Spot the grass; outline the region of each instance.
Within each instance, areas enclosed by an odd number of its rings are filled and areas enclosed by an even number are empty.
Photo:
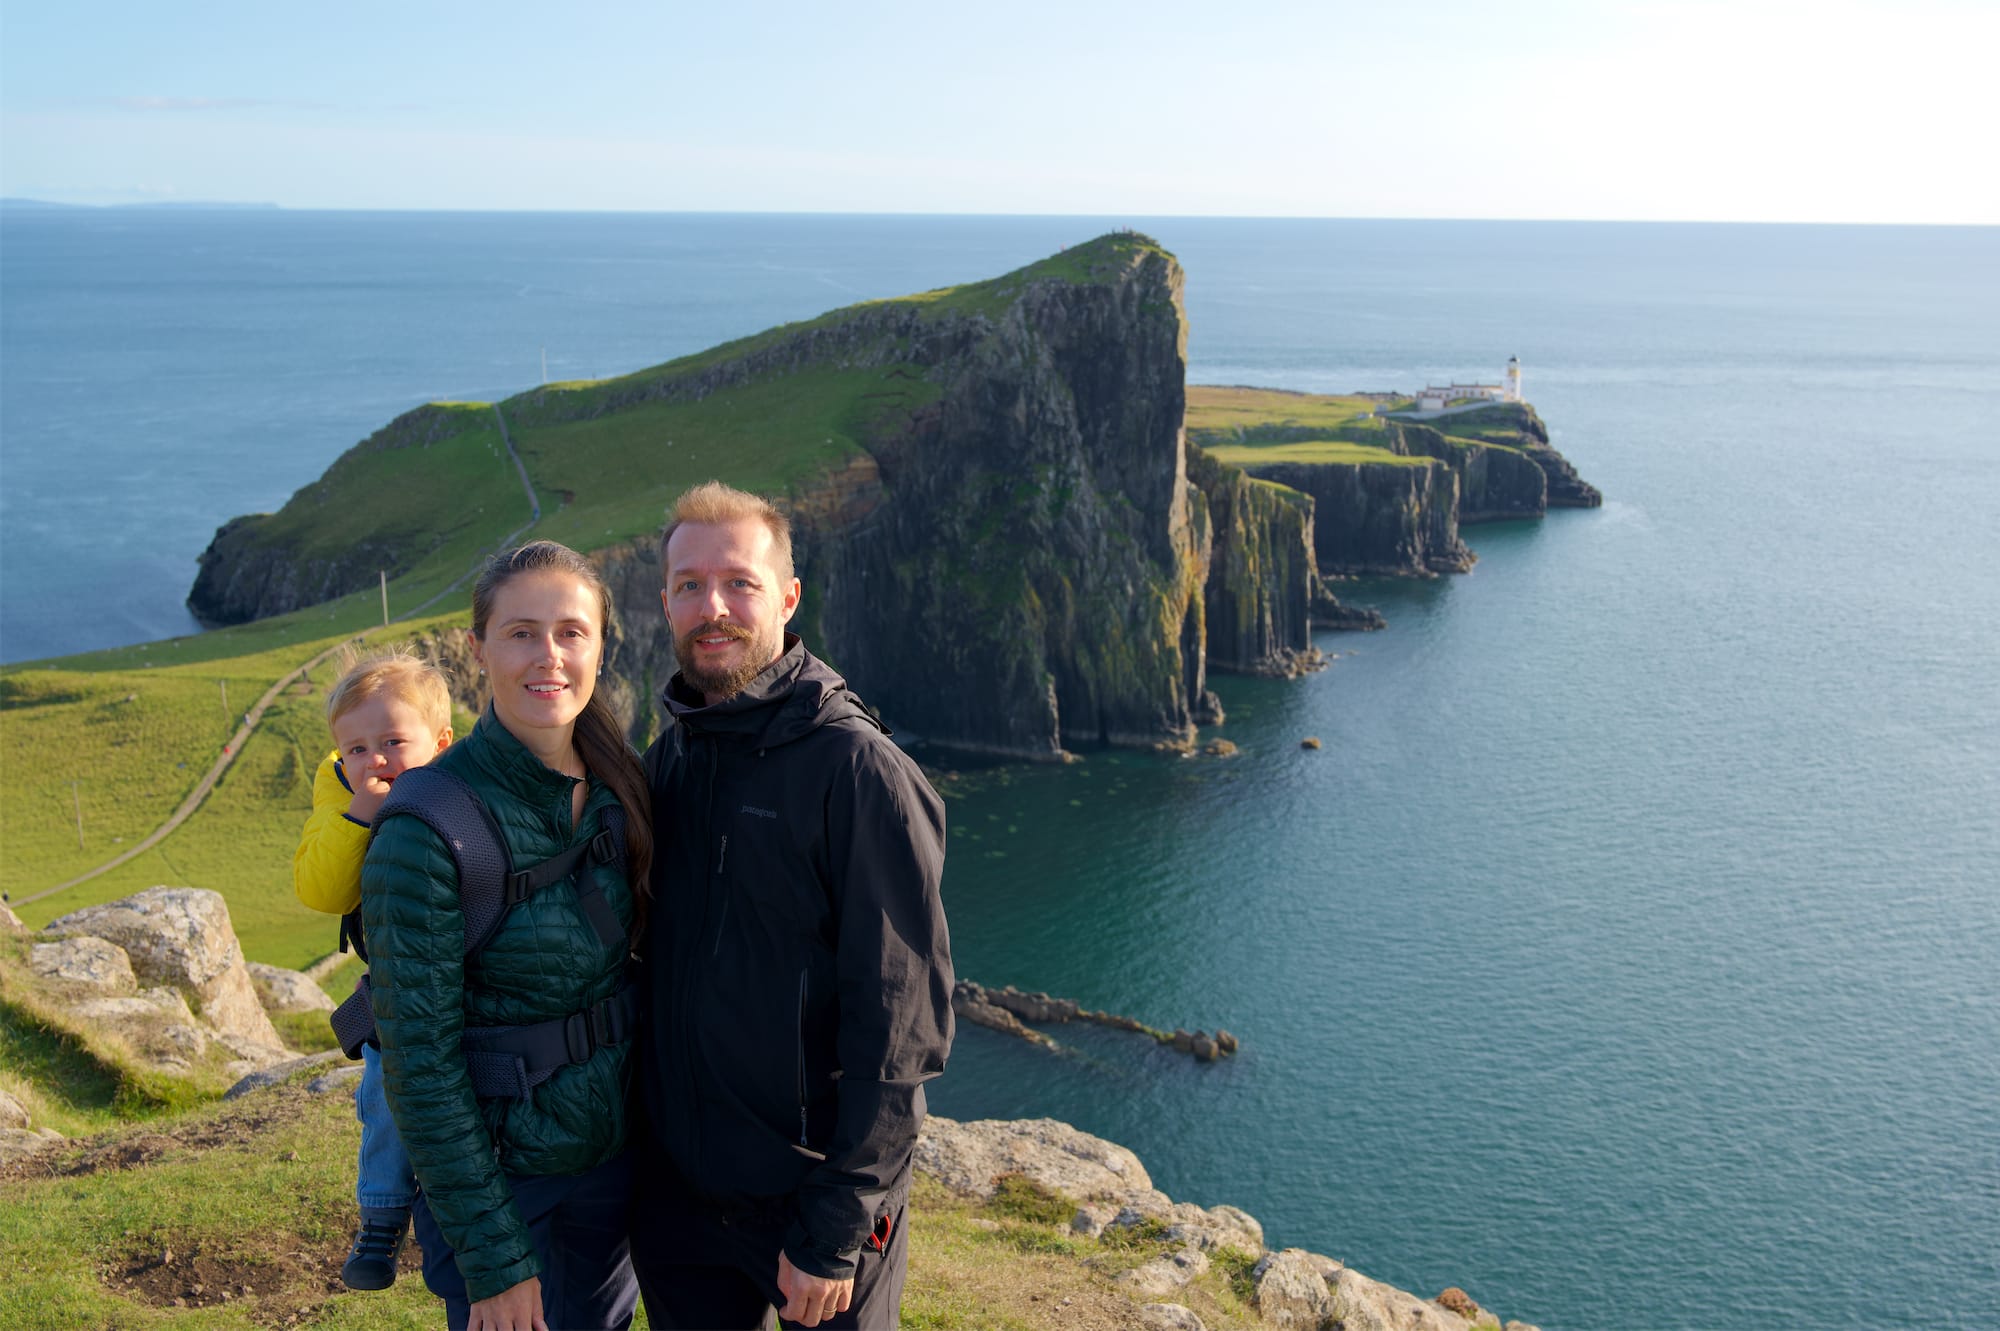
[[[534,534],[590,550],[659,530],[667,503],[690,485],[714,478],[758,493],[781,494],[799,490],[861,451],[880,432],[896,429],[910,412],[936,399],[940,389],[906,366],[853,370],[816,367],[717,392],[695,402],[648,403],[592,419],[513,427],[514,438],[544,504],[544,518]]]
[[[28,1110],[31,1123],[67,1134],[98,1130],[110,1124],[184,1110],[227,1086],[218,1065],[227,1055],[213,1049],[211,1063],[191,1076],[175,1076],[143,1067],[117,1039],[69,1022],[44,995],[26,967],[31,941],[21,937],[0,937],[0,1084]]]
[[[201,738],[183,768],[157,760],[165,739],[118,741],[116,730],[85,748],[73,736],[101,723],[99,712],[121,725],[136,724],[117,690],[131,684],[146,689],[177,677],[171,669],[132,676],[39,671],[0,677],[0,688],[26,677],[38,692],[19,691],[0,732],[8,759],[0,774],[9,851],[0,878],[17,897],[116,855],[121,839],[135,842],[162,822],[215,755],[203,726],[207,708],[217,709],[207,684],[190,690],[164,689],[155,726],[163,735],[187,731]],[[76,888],[16,908],[24,923],[36,928],[67,912],[161,884],[210,888],[224,893],[247,958],[296,968],[332,950],[336,927],[331,917],[305,909],[291,893],[290,866],[300,827],[309,813],[312,775],[330,745],[323,716],[323,692],[333,674],[324,667],[277,699],[220,783],[190,819],[153,850]],[[79,760],[91,854],[78,858],[65,768],[49,771],[24,760],[36,743]],[[394,641],[420,630],[459,623],[455,613],[397,626],[379,636]],[[80,764],[92,748],[114,760]],[[265,667],[242,690],[251,699]],[[296,651],[281,658],[296,665]]]
[[[1358,464],[1418,467],[1431,465],[1431,458],[1399,455],[1386,449],[1339,439],[1309,439],[1268,444],[1209,445],[1204,450],[1218,461],[1240,466],[1282,463],[1321,463]]]
[[[1381,422],[1372,415],[1378,402],[1364,397],[1312,395],[1278,390],[1189,385],[1187,389],[1186,426],[1190,436],[1212,450],[1214,444],[1268,438],[1296,437],[1301,432],[1318,437],[1339,437],[1335,432],[1345,429],[1382,430]]]
[[[412,1272],[414,1247],[405,1252],[405,1276],[389,1292],[345,1292],[336,1279],[354,1221],[352,1186],[358,1130],[345,1094],[312,1095],[296,1080],[288,1085],[72,1143],[33,1167],[0,1172],[0,1249],[8,1253],[8,1279],[0,1284],[0,1326],[20,1331],[76,1327],[239,1329],[287,1325],[385,1330],[437,1326],[442,1309]],[[1075,1235],[1061,1222],[1021,1215],[1022,1190],[987,1203],[953,1194],[931,1178],[916,1178],[909,1211],[910,1269],[901,1324],[924,1331],[1038,1331],[1059,1327],[1110,1328],[1130,1325],[1137,1307],[1110,1279],[1134,1259],[1167,1250],[1149,1238],[1124,1238],[1118,1250]],[[1241,1259],[1214,1253],[1214,1269],[1176,1296],[1213,1327],[1255,1324],[1236,1275]]]

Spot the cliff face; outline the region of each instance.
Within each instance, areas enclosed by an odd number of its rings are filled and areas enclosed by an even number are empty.
[[[198,559],[198,573],[186,602],[199,621],[208,626],[242,623],[320,603],[375,584],[381,570],[398,577],[443,543],[449,515],[410,514],[407,520],[379,520],[394,507],[379,503],[350,523],[327,518],[327,510],[340,504],[349,477],[368,473],[384,453],[429,449],[491,422],[486,410],[431,404],[406,413],[348,451],[317,481],[300,490],[279,514],[242,515],[224,524]]]
[[[606,685],[638,741],[657,728],[656,693],[676,666],[661,608],[654,531],[663,505],[689,484],[715,477],[777,496],[793,515],[804,599],[794,627],[901,731],[964,749],[1051,760],[1081,746],[1184,744],[1217,707],[1205,684],[1208,668],[1285,675],[1316,664],[1312,627],[1381,627],[1380,615],[1340,606],[1319,574],[1430,575],[1471,567],[1459,522],[1538,514],[1547,503],[1597,503],[1525,406],[1452,416],[1452,438],[1420,424],[1376,420],[1367,401],[1219,389],[1207,433],[1254,445],[1325,442],[1300,461],[1220,460],[1188,445],[1182,269],[1145,237],[1121,232],[988,282],[840,310],[615,380],[541,387],[494,406],[435,404],[407,414],[345,455],[276,514],[234,519],[205,551],[190,603],[207,622],[232,622],[288,611],[373,585],[378,568],[435,578],[514,527],[523,497],[503,442],[527,460],[544,508],[533,530],[594,547],[622,621],[608,644]],[[472,675],[460,683],[469,706],[483,703]]]
[[[1603,501],[1599,490],[1582,480],[1574,466],[1551,445],[1547,427],[1530,404],[1505,403],[1444,418],[1440,423],[1449,434],[1481,444],[1498,444],[1515,451],[1543,474],[1545,501],[1537,514],[1549,507],[1599,507]],[[1524,495],[1530,482],[1511,475],[1520,471],[1518,464],[1508,463],[1509,476],[1498,478],[1503,488],[1481,499],[1480,509],[1493,517],[1527,516],[1513,496]],[[1441,456],[1429,448],[1413,445],[1409,451]],[[1429,428],[1401,422],[1404,431],[1423,431]],[[1461,521],[1480,520],[1461,511]]]
[[[1146,744],[1187,738],[1204,684],[1204,629],[1200,596],[1211,545],[1206,506],[1190,502],[1181,432],[1184,388],[1182,272],[1170,255],[1149,247],[1089,259],[1095,281],[1028,281],[1002,310],[972,315],[950,358],[927,368],[943,394],[899,433],[870,443],[886,498],[852,520],[812,521],[805,532],[822,651],[905,729],[967,748],[1046,758],[1077,745]]]
[[[1457,519],[1460,524],[1543,516],[1547,507],[1547,484],[1543,470],[1523,453],[1509,447],[1488,442],[1448,438],[1436,429],[1414,423],[1391,426],[1392,449],[1405,455],[1432,457],[1447,466],[1457,475],[1459,492]]]
[[[1314,499],[1314,546],[1320,570],[1332,575],[1367,574],[1421,576],[1469,570],[1476,558],[1458,536],[1459,481],[1456,471],[1444,464],[1341,463],[1261,463],[1246,468],[1251,474],[1308,494]]]
[[[1316,663],[1318,655],[1311,642],[1315,594],[1319,586],[1314,554],[1314,500],[1300,491],[1254,478],[1240,468],[1217,462],[1198,448],[1189,448],[1188,472],[1207,506],[1213,530],[1213,547],[1203,594],[1206,612],[1208,663],[1214,669],[1266,675],[1291,675]]]

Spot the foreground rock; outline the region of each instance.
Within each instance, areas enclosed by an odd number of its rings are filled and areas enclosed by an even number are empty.
[[[1209,1271],[1217,1253],[1240,1253],[1258,1259],[1250,1272],[1260,1322],[1283,1331],[1471,1331],[1498,1326],[1497,1320],[1455,1287],[1431,1302],[1357,1273],[1333,1258],[1299,1249],[1267,1250],[1259,1221],[1235,1207],[1177,1203],[1154,1187],[1150,1176],[1134,1152],[1051,1119],[961,1122],[935,1116],[927,1118],[915,1152],[916,1167],[958,1192],[990,1199],[1004,1178],[1018,1177],[1077,1206],[1071,1232],[1091,1239],[1121,1228],[1135,1230],[1159,1247],[1148,1259],[1118,1274],[1115,1282],[1143,1308],[1135,1309],[1134,1324],[1165,1328],[1201,1327],[1201,1318],[1174,1298]],[[1521,1323],[1508,1323],[1508,1331],[1535,1331]]]
[[[337,1005],[314,980],[302,972],[253,962],[248,964],[247,969],[256,993],[267,1013],[332,1012]]]
[[[115,1030],[160,1070],[188,1071],[214,1039],[234,1057],[227,1070],[242,1073],[292,1057],[261,1005],[221,894],[203,889],[156,887],[120,900],[62,915],[42,931],[54,941],[32,949],[30,966],[59,994],[95,993],[73,1007],[78,1016]]]
[[[32,946],[28,965],[32,972],[66,991],[106,996],[134,995],[140,986],[124,949],[100,937],[77,937]]]

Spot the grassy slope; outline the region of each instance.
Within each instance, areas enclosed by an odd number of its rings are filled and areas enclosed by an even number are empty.
[[[415,1247],[405,1250],[405,1277],[386,1293],[353,1294],[338,1287],[337,1272],[353,1224],[352,1168],[359,1135],[345,1094],[310,1095],[294,1084],[234,1101],[124,1127],[69,1145],[34,1167],[0,1173],[0,1250],[8,1253],[8,1279],[0,1284],[0,1325],[23,1331],[90,1326],[250,1329],[285,1324],[350,1328],[430,1328],[438,1324],[440,1307],[410,1272]],[[902,1324],[916,1331],[1118,1327],[1132,1325],[1137,1306],[1111,1283],[1115,1275],[1167,1250],[1145,1230],[1092,1241],[1066,1228],[1074,1204],[1018,1182],[987,1203],[963,1198],[920,1176],[912,1198],[910,1271]],[[1223,1253],[1208,1274],[1176,1296],[1214,1327],[1255,1323],[1246,1299],[1248,1255]]]
[[[1425,466],[1429,460],[1408,458],[1388,450],[1386,425],[1372,414],[1377,403],[1368,398],[1291,393],[1279,390],[1193,386],[1188,387],[1187,428],[1190,439],[1219,461],[1239,465],[1280,462]]]
[[[227,731],[208,662],[202,666],[101,673],[38,670],[0,677],[0,688],[24,682],[51,692],[16,697],[2,713],[0,797],[5,799],[8,848],[0,882],[18,896],[102,861],[162,823],[213,758]],[[16,908],[24,923],[36,928],[63,913],[160,884],[204,886],[223,892],[248,957],[296,968],[331,949],[331,922],[297,905],[290,886],[290,863],[299,827],[309,812],[312,772],[330,745],[323,717],[323,691],[332,673],[322,666],[309,686],[296,684],[278,699],[210,797],[182,827],[149,852],[76,888]],[[306,653],[291,649],[232,664],[255,668],[240,684],[245,703]],[[371,639],[396,640],[416,630],[463,622],[456,612],[377,631]],[[76,774],[84,800],[87,854],[78,856],[69,781]],[[234,723],[240,683],[230,680]],[[185,752],[176,763],[158,755]]]

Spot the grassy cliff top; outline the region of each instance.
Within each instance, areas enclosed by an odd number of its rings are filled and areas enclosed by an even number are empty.
[[[1187,434],[1216,460],[1237,465],[1284,462],[1423,466],[1428,460],[1403,456],[1390,450],[1387,425],[1374,414],[1377,400],[1357,396],[1315,395],[1272,389],[1189,385],[1187,392]]]

